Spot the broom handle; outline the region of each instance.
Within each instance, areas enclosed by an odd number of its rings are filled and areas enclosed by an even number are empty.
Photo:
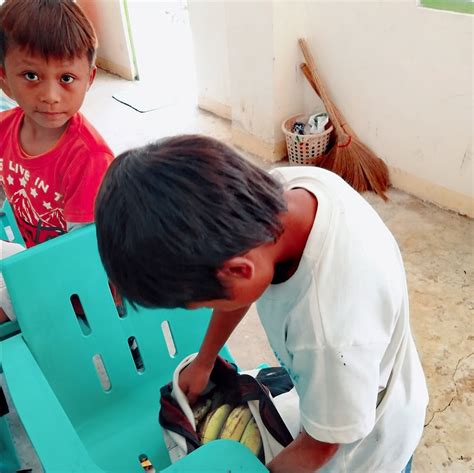
[[[329,115],[335,127],[338,129],[339,135],[347,135],[338,119],[338,116],[335,107],[330,98],[324,86],[321,78],[316,68],[314,60],[310,52],[309,48],[305,39],[301,38],[299,42],[300,47],[307,63],[320,95],[325,105]]]
[[[306,78],[309,83],[318,96],[320,93],[317,85],[315,81],[307,64],[305,63],[301,63],[300,67]],[[346,121],[344,117],[335,104],[334,106],[335,114],[338,120],[345,131],[353,136],[354,132]]]

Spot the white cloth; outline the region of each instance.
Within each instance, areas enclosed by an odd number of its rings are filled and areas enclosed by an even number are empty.
[[[318,203],[316,218],[297,270],[286,282],[270,286],[257,303],[259,317],[277,357],[290,374],[300,397],[301,426],[315,439],[324,442],[341,444],[336,454],[319,472],[355,473],[382,472],[400,472],[408,462],[421,437],[428,397],[424,375],[410,330],[407,286],[403,263],[396,241],[372,207],[336,174],[315,167],[278,168],[271,173],[287,188],[305,188],[316,196]],[[379,394],[385,390],[384,396],[377,408]]]
[[[15,321],[16,317],[5,283],[0,267],[0,306],[4,311],[10,320]],[[0,240],[1,247],[0,248],[0,260],[2,260],[26,249],[22,246],[15,243]],[[67,222],[67,232],[76,230],[88,224],[81,223]]]
[[[289,391],[279,395],[274,398],[268,393],[281,417],[292,436],[296,438],[300,431],[300,425],[298,404],[299,398],[294,388]],[[256,422],[261,434],[265,459],[267,463],[280,453],[283,447],[270,433],[266,428],[260,416],[259,401],[249,401],[248,406]],[[182,391],[179,385],[179,375],[182,370],[192,362],[197,355],[197,353],[189,355],[182,360],[176,368],[173,375],[171,394],[179,406],[194,429],[196,429],[194,417],[193,413],[186,396]],[[174,463],[188,454],[185,437],[163,428],[163,438],[169,454],[171,462]],[[259,369],[240,372],[254,377],[258,375]],[[210,381],[204,392],[211,390],[216,386]]]
[[[16,320],[16,316],[10,300],[3,276],[0,267],[0,306],[11,320]],[[1,240],[0,241],[0,260],[7,258],[25,249],[24,247],[18,244]]]

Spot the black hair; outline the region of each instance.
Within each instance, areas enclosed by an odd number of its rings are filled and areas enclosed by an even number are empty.
[[[91,23],[79,5],[73,0],[7,0],[0,6],[0,65],[4,65],[6,55],[9,48],[16,46],[23,48],[31,54],[40,54],[44,59],[55,58],[74,58],[86,54],[90,65],[94,65],[97,46],[97,39],[95,31]]]
[[[141,148],[125,151],[113,161],[105,176],[97,197],[95,214],[99,251],[105,268],[111,281],[128,301],[147,307],[185,307],[192,302],[227,298],[227,292],[217,277],[217,272],[227,260],[268,242],[276,241],[283,231],[280,214],[286,211],[286,202],[283,196],[283,188],[271,175],[244,159],[232,148],[212,138],[196,135],[185,135],[166,138]]]

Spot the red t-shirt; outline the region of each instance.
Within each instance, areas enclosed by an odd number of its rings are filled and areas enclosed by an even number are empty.
[[[54,148],[38,156],[30,157],[22,150],[19,141],[19,133],[24,114],[19,107],[0,113],[0,177],[6,196],[12,207],[19,227],[27,247],[36,245],[66,232],[67,228],[66,222],[79,223],[90,223],[94,221],[94,202],[100,184],[109,164],[113,158],[113,153],[103,139],[82,114],[78,113],[71,118],[66,130]]]

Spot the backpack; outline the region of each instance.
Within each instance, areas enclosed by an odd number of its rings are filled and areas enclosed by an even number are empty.
[[[269,462],[300,433],[299,399],[288,373],[282,368],[266,368],[239,373],[236,366],[218,356],[211,374],[209,383],[203,395],[219,388],[225,397],[225,402],[234,405],[247,404],[259,430],[262,441],[262,447],[259,459],[265,464]],[[172,381],[161,388],[159,422],[163,430],[163,435],[172,463],[182,458],[202,445],[193,411],[185,395],[178,386],[179,373],[192,362],[197,354],[192,354],[185,358],[175,370]]]

